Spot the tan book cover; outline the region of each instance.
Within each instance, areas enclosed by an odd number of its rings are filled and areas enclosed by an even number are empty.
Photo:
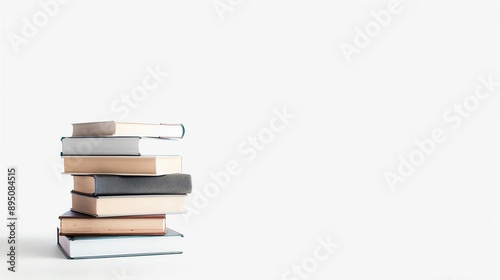
[[[162,124],[140,123],[117,122],[111,121],[104,121],[102,122],[96,122],[76,123],[72,124],[73,128],[73,132],[72,136],[144,136],[168,138],[183,138],[185,130],[183,124]]]
[[[63,156],[64,166],[64,173],[77,174],[104,174],[127,175],[162,175],[182,172],[182,160],[181,156]]]
[[[72,211],[67,211],[67,212],[59,216],[60,222],[60,234],[67,236],[96,235],[164,235],[166,231],[165,219],[166,220],[165,214],[110,217],[99,218]]]
[[[98,217],[124,216],[133,215],[164,214],[182,214],[186,213],[185,204],[185,199],[186,195],[134,195],[112,196],[90,196],[73,192],[72,193],[72,206],[71,210],[85,214],[92,215]]]

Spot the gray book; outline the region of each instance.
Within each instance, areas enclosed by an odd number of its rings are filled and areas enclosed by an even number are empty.
[[[73,175],[74,185],[74,191],[83,194],[95,196],[120,195],[160,194],[184,194],[191,193],[192,187],[191,176],[188,174],[177,173],[158,176],[128,176],[106,175]]]

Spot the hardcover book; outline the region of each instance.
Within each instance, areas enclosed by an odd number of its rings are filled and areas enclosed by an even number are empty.
[[[85,214],[100,217],[125,216],[134,215],[163,214],[181,214],[186,213],[185,204],[185,199],[186,195],[133,195],[111,196],[91,196],[82,194],[72,191],[72,206],[71,210]]]
[[[182,174],[182,160],[179,140],[184,136],[185,130],[183,124],[160,124],[132,123],[108,121],[109,122],[74,123],[72,137],[61,137],[63,165],[63,173],[73,175],[74,186],[71,192],[71,210],[59,216],[59,225],[61,230],[57,229],[57,246],[68,259],[80,259],[180,254],[183,235],[166,227],[166,214],[186,214],[186,195],[192,191],[191,175]]]
[[[173,139],[154,137],[123,137],[65,137],[61,138],[62,148],[61,156],[82,155],[120,155],[141,156],[164,155],[181,155],[179,140]]]
[[[166,235],[165,214],[155,215],[145,215],[95,218],[97,217],[86,215],[72,211],[67,211],[67,212],[59,216],[60,222],[60,234],[67,236],[90,235]]]
[[[117,257],[126,257],[156,255],[177,254],[182,253],[182,246],[183,235],[173,230],[167,228],[166,234],[161,236],[61,236],[58,228],[57,237],[57,243],[59,248],[66,258],[71,259],[106,258]]]
[[[95,196],[106,195],[124,195],[147,194],[186,194],[191,192],[192,190],[191,176],[187,174],[178,174],[172,174],[156,176],[126,176],[104,175],[92,175],[88,176],[82,175],[74,175],[73,177],[74,185],[73,190],[77,192]]]
[[[72,136],[145,136],[171,138],[183,138],[185,130],[183,124],[159,124],[137,123],[118,122],[110,121],[104,121],[102,122],[98,122],[76,123],[72,124],[73,128],[73,132]]]
[[[64,166],[64,172],[72,174],[106,174],[129,175],[161,175],[182,172],[182,161],[181,156],[96,156],[63,156]]]

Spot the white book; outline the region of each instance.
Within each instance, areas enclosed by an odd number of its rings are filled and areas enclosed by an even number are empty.
[[[181,155],[180,141],[175,139],[170,139],[155,137],[143,137],[132,137],[65,137],[61,138],[62,146],[62,156],[93,155],[135,155],[142,156],[165,155]]]
[[[167,228],[167,235],[159,236],[75,236],[71,237],[59,235],[59,228],[57,234],[58,246],[62,253],[69,259],[95,258],[123,257],[153,255],[176,254],[182,253],[182,247],[183,235],[173,230]]]

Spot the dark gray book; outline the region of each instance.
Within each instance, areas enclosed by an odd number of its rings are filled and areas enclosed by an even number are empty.
[[[192,191],[191,175],[178,173],[179,174],[170,174],[158,176],[128,176],[106,175],[77,175],[73,176],[74,182],[74,191],[80,193],[95,196],[118,195],[162,194],[186,194]]]

